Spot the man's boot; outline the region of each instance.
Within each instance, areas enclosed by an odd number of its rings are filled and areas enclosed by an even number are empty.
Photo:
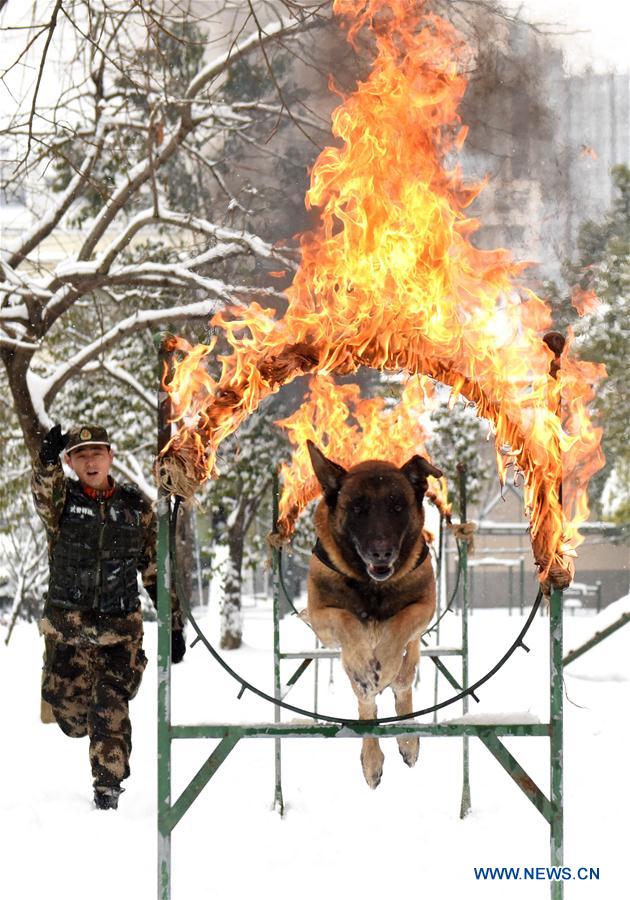
[[[96,786],[94,790],[94,803],[97,809],[105,810],[118,808],[118,802],[120,794],[125,790],[119,786],[113,787]]]

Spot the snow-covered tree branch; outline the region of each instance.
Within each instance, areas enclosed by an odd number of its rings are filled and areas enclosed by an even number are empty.
[[[240,278],[242,272],[292,268],[291,258],[242,222],[234,223],[234,212],[247,216],[248,206],[230,193],[228,208],[215,202],[214,195],[231,130],[254,130],[260,122],[288,112],[273,80],[248,95],[245,88],[236,98],[224,89],[239,66],[252,65],[256,58],[267,58],[320,22],[318,7],[293,2],[269,4],[262,23],[244,3],[240,13],[218,4],[200,20],[185,3],[162,8],[141,0],[122,14],[107,2],[43,2],[38,25],[16,8],[3,10],[0,27],[7,39],[0,86],[15,101],[11,113],[0,117],[0,188],[26,210],[31,223],[14,235],[6,228],[0,255],[0,357],[17,419],[30,453],[35,454],[60,392],[85,371],[99,371],[122,384],[125,367],[110,355],[138,333],[185,320],[208,320],[217,307],[260,295],[277,304],[282,295],[271,285]],[[301,114],[300,128],[322,129],[315,116]],[[125,382],[141,398],[143,388],[131,366],[126,366],[137,385]],[[211,187],[207,179],[209,158],[216,170]],[[35,71],[35,83],[26,79],[30,70]]]

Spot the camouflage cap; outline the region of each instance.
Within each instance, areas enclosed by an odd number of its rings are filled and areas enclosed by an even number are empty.
[[[66,454],[81,447],[89,445],[104,445],[110,448],[110,440],[106,429],[100,426],[86,425],[82,425],[71,430],[69,434],[68,442],[65,448]]]

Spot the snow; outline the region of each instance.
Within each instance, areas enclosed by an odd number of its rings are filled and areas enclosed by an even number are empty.
[[[548,882],[476,882],[472,866],[548,866],[548,825],[477,739],[470,738],[472,813],[460,821],[461,739],[421,738],[420,761],[411,771],[401,762],[394,739],[384,740],[385,766],[382,784],[372,793],[362,780],[358,739],[286,739],[282,745],[285,817],[274,812],[273,739],[242,740],[176,828],[173,837],[173,900],[252,900],[261,896],[281,900],[356,897],[373,900],[399,895],[537,900],[550,897]],[[145,645],[150,661],[141,691],[131,707],[134,735],[131,775],[117,813],[93,810],[86,740],[69,740],[53,725],[43,726],[38,720],[41,641],[34,626],[20,622],[8,648],[0,641],[0,678],[4,686],[0,764],[4,775],[0,803],[2,895],[13,900],[43,896],[51,900],[109,900],[113,897],[153,900],[156,896],[156,627],[147,623]],[[600,882],[568,882],[564,900],[624,900],[627,896],[627,837],[630,664],[623,628],[604,642],[606,660],[600,671],[625,675],[625,680],[588,681],[577,677],[578,661],[565,671],[565,864],[600,867]],[[548,619],[537,615],[527,638],[531,653],[518,652],[480,691],[480,702],[465,721],[548,721]],[[173,671],[173,719],[174,723],[272,721],[274,708],[248,692],[238,701],[238,687],[198,644]],[[272,635],[269,602],[246,600],[244,647],[225,655],[237,671],[267,692],[273,683]],[[478,610],[470,620],[470,681],[482,676],[506,650],[523,623],[501,610]],[[319,662],[320,710],[354,718],[355,702],[338,662]],[[173,743],[173,793],[177,797],[216,743],[212,741],[182,740]],[[504,742],[543,790],[548,791],[548,741],[544,738],[504,738]],[[291,616],[282,623],[282,650],[309,649],[315,642],[305,624]],[[580,612],[566,618],[566,646],[578,644],[596,630],[594,616]],[[313,708],[313,665],[287,699],[293,704]],[[425,659],[415,700],[423,706],[433,701],[433,664]],[[216,645],[219,613],[215,602],[210,613],[198,612],[199,622]],[[450,613],[442,622],[442,640],[456,645],[462,620]],[[443,721],[458,720],[461,704],[442,710]],[[380,713],[393,714],[391,699],[381,698]],[[284,662],[285,679],[297,665],[295,660]],[[459,661],[446,659],[446,665],[459,675]],[[453,693],[441,680],[440,700]]]
[[[537,716],[527,712],[517,711],[512,712],[506,711],[478,714],[470,713],[458,718],[450,719],[445,720],[445,724],[465,724],[492,725],[513,723],[520,724],[539,724],[542,720]]]

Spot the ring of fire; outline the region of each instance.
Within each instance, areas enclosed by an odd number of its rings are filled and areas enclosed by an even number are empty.
[[[335,0],[334,11],[350,23],[349,40],[369,32],[376,52],[370,73],[332,114],[332,130],[341,146],[324,148],[313,167],[306,205],[319,210],[319,226],[300,237],[301,263],[287,292],[288,307],[281,317],[257,304],[216,313],[211,323],[222,332],[233,353],[223,358],[219,380],[212,379],[203,361],[215,344],[192,346],[179,337],[168,342],[182,357],[164,380],[178,428],[162,455],[194,486],[215,475],[216,449],[266,398],[300,375],[350,374],[362,366],[431,377],[475,405],[478,414],[489,421],[494,432],[500,479],[511,464],[522,473],[534,555],[543,584],[565,587],[573,577],[572,557],[581,540],[578,529],[588,516],[588,479],[602,467],[601,430],[593,425],[587,410],[597,381],[606,375],[603,366],[576,358],[571,339],[544,335],[552,325],[549,305],[517,280],[525,265],[514,262],[507,250],[482,251],[470,241],[479,224],[464,212],[484,185],[467,183],[454,159],[467,137],[457,111],[467,83],[461,72],[470,52],[451,25],[410,0]]]

